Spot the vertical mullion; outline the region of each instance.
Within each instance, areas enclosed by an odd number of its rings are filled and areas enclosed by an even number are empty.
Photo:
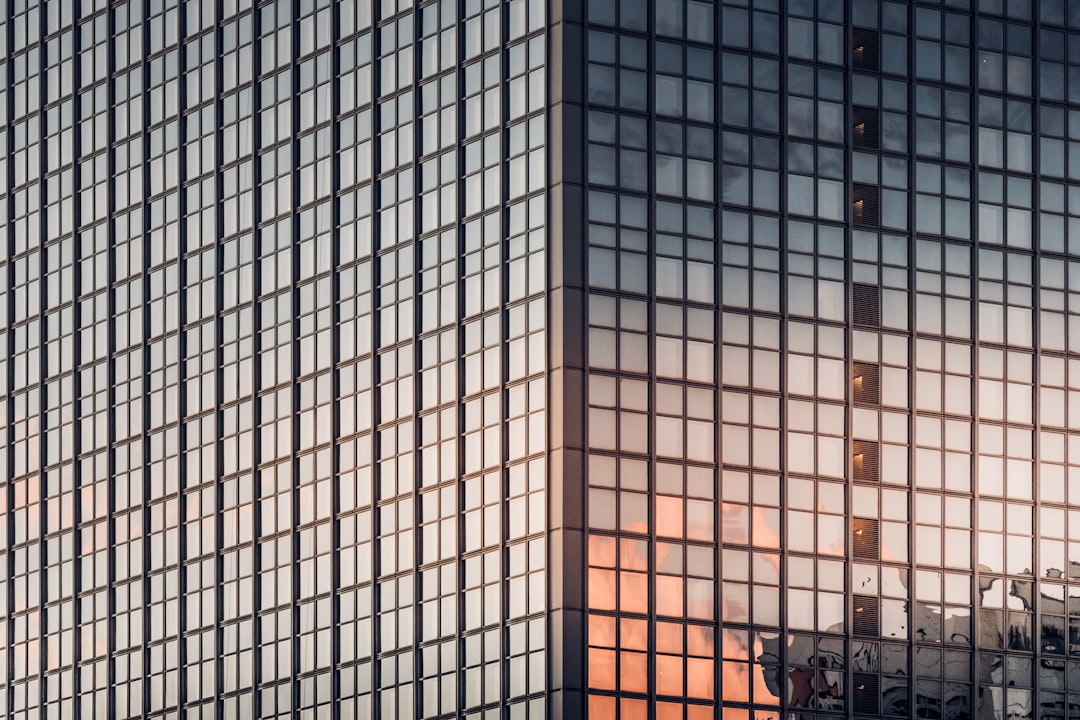
[[[297,418],[301,386],[297,378],[300,365],[300,294],[298,288],[300,277],[300,188],[299,158],[300,104],[298,90],[300,86],[299,41],[300,36],[299,7],[294,7],[290,21],[291,44],[290,72],[294,98],[291,108],[290,144],[293,161],[291,169],[291,216],[290,220],[291,252],[290,305],[293,314],[290,323],[291,365],[292,371],[289,379],[293,419]],[[292,516],[292,526],[289,531],[291,550],[290,566],[292,602],[291,669],[289,678],[291,705],[288,715],[294,718],[300,701],[299,684],[297,678],[300,667],[300,609],[297,601],[300,596],[300,557],[299,534],[296,530],[300,522],[299,462],[297,456],[300,446],[300,433],[299,422],[292,422],[289,462],[291,478],[290,488]],[[279,718],[284,715],[278,707]]]
[[[970,96],[969,115],[971,119],[969,145],[970,164],[968,169],[971,192],[970,209],[971,240],[968,251],[971,270],[971,281],[969,289],[970,305],[968,313],[971,351],[970,362],[971,407],[968,468],[971,479],[970,490],[972,536],[971,541],[971,600],[970,627],[972,639],[971,646],[971,669],[968,688],[968,700],[973,717],[978,711],[980,681],[977,672],[977,664],[979,656],[978,631],[980,624],[978,594],[982,584],[979,557],[980,553],[979,532],[979,475],[977,471],[979,452],[979,395],[975,390],[980,372],[978,330],[979,300],[979,276],[978,257],[980,216],[978,199],[979,174],[977,161],[979,128],[978,115],[978,80],[979,74],[978,29],[979,15],[973,6],[969,17],[971,46],[969,57]]]
[[[420,53],[420,40],[422,33],[419,8],[409,8],[413,14],[412,35],[409,40],[413,55],[412,70],[408,91],[413,97],[413,112],[410,117],[397,119],[399,127],[406,120],[413,124],[412,171],[413,176],[412,193],[413,236],[409,241],[413,246],[411,274],[414,290],[411,321],[413,336],[408,339],[412,346],[413,400],[408,419],[412,426],[412,441],[410,450],[414,453],[412,486],[413,504],[413,541],[411,566],[413,598],[412,658],[413,664],[412,694],[413,716],[419,716],[423,707],[423,676],[421,644],[423,640],[422,619],[422,581],[423,542],[421,477],[423,470],[421,443],[422,437],[420,411],[422,404],[422,360],[420,336],[422,327],[421,316],[421,299],[422,256],[419,236],[423,229],[421,218],[421,181],[420,160],[422,149],[419,145],[421,123],[419,117],[422,111],[418,92],[422,61]]]
[[[457,448],[457,499],[459,508],[466,507],[465,484],[462,480],[466,466],[465,459],[466,444],[462,432],[465,426],[465,406],[463,395],[465,387],[465,362],[461,353],[464,348],[464,324],[466,278],[464,229],[462,221],[465,209],[465,163],[464,150],[466,105],[464,101],[465,80],[463,70],[465,55],[465,4],[460,2],[454,17],[455,53],[454,85],[457,90],[455,100],[455,148],[457,171],[455,199],[457,204],[454,221],[454,231],[458,253],[455,259],[455,274],[457,310],[455,319],[454,336],[458,354],[454,376],[457,384],[455,403],[455,417],[458,429]],[[456,597],[456,625],[458,665],[456,672],[458,696],[458,708],[464,707],[467,695],[465,690],[467,657],[463,632],[466,625],[465,605],[467,592],[464,563],[459,563],[460,571],[455,574],[457,580]],[[466,523],[458,524],[458,552],[469,546],[465,542]],[[440,29],[440,35],[446,30]]]
[[[854,582],[853,534],[855,521],[854,504],[854,455],[853,451],[854,401],[852,392],[854,332],[854,291],[853,226],[848,222],[845,232],[846,236],[844,266],[845,273],[846,325],[844,336],[847,344],[844,355],[845,386],[844,469],[847,480],[845,484],[845,497],[844,540],[845,546],[844,585],[847,589],[844,597],[845,647],[849,658],[854,656]],[[852,207],[853,191],[852,172],[855,143],[851,134],[854,102],[853,89],[853,42],[854,22],[852,2],[844,2],[844,46],[842,50],[844,62],[844,118],[846,123],[844,157],[845,212]],[[846,686],[854,691],[854,664],[849,662],[845,664],[843,675]],[[845,704],[846,716],[850,718],[854,712],[854,702],[850,701]],[[880,529],[880,511],[877,524]]]
[[[87,235],[94,236],[100,227],[106,228],[107,237],[105,254],[108,267],[108,282],[105,289],[108,318],[105,328],[108,334],[110,351],[117,331],[114,316],[116,308],[114,293],[111,286],[115,275],[115,232],[112,215],[117,206],[114,182],[116,165],[113,147],[115,137],[110,133],[105,142],[102,155],[98,157],[98,147],[92,148],[90,158],[100,157],[106,164],[109,183],[106,190],[107,206],[104,210],[105,219],[102,224],[99,212],[95,213],[94,224],[87,229]],[[106,389],[94,386],[93,393],[106,392],[108,400],[107,408],[106,468],[109,479],[114,476],[116,466],[113,447],[116,440],[115,419],[115,388],[114,363],[111,351],[105,358],[107,385]],[[110,587],[115,577],[115,524],[112,511],[115,506],[115,485],[110,481],[107,485],[107,531],[108,549],[106,553],[109,564],[106,582]],[[75,552],[73,576],[76,582],[73,594],[73,628],[82,628],[85,620],[82,616],[82,599],[79,594],[83,589],[82,561]],[[106,99],[104,117],[108,119],[108,128],[115,128],[115,84],[110,67],[103,80]],[[83,399],[80,364],[88,359],[81,357],[81,342],[73,342],[77,357],[73,365],[76,408]],[[106,710],[112,714],[117,706],[114,687],[115,673],[112,662],[106,662],[108,688],[106,700]],[[106,28],[104,37],[101,41],[108,52],[114,48],[115,16],[107,8],[103,16]],[[78,541],[83,529],[82,502],[73,502],[73,540]],[[74,665],[73,682],[77,698],[93,688],[80,688],[83,668],[79,666],[80,654],[77,649]],[[81,285],[81,273],[73,272],[75,291],[73,297],[77,318],[83,303],[79,298],[84,289]],[[75,269],[82,259],[82,244],[77,221],[75,225],[73,260]],[[77,17],[73,22],[76,30],[74,34],[76,78],[82,76],[78,71],[82,48],[77,48],[81,34]],[[74,417],[77,448],[76,457],[84,448],[82,444],[81,423],[76,412]],[[112,591],[108,591],[108,614],[111,619],[115,614],[115,599]],[[76,474],[76,491],[74,498],[81,497],[83,471]],[[86,460],[89,465],[96,464],[99,448],[94,440],[94,451]],[[110,632],[107,653],[110,657],[115,650],[115,636]],[[96,123],[101,116],[95,112],[90,118],[81,118],[85,122]],[[81,715],[82,703],[74,702],[74,712]],[[75,101],[73,112],[78,114],[83,102]],[[92,485],[100,481],[96,476],[96,472],[91,471]],[[74,132],[78,156],[80,133]],[[74,637],[77,646],[82,635],[78,632]],[[90,87],[95,87],[99,79],[95,77]],[[79,96],[77,88],[74,92],[77,101]],[[95,363],[96,358],[90,358],[90,363]],[[94,239],[95,250],[98,242]],[[81,220],[81,212],[76,217]]]
[[[1040,523],[1042,500],[1039,466],[1041,455],[1040,449],[1041,403],[1041,364],[1039,360],[1042,353],[1041,312],[1041,224],[1039,220],[1041,203],[1041,172],[1040,153],[1036,151],[1041,144],[1041,78],[1038,42],[1041,35],[1041,14],[1038,3],[1033,3],[1031,30],[1034,50],[1032,54],[1032,130],[1031,134],[1032,214],[1032,290],[1031,297],[1032,305],[1031,404],[1032,454],[1033,466],[1031,475],[1032,513],[1032,596],[1044,597],[1039,588],[1042,579],[1040,558],[1041,540]],[[1034,660],[1041,660],[1043,603],[1039,602],[1032,606],[1031,638],[1035,653]],[[1035,716],[1040,712],[1043,681],[1040,673],[1036,671],[1032,680],[1032,707]],[[1041,667],[1043,663],[1035,662],[1034,667]]]
[[[501,115],[498,126],[489,137],[497,138],[498,154],[497,166],[499,177],[498,194],[499,257],[498,298],[496,305],[498,334],[496,349],[499,354],[497,420],[499,441],[498,470],[500,481],[500,503],[501,527],[498,551],[501,571],[498,629],[500,647],[499,672],[500,681],[499,704],[505,707],[510,696],[509,619],[510,582],[508,570],[510,511],[508,457],[509,423],[507,417],[507,359],[508,353],[507,283],[509,250],[506,236],[508,227],[507,190],[509,181],[508,144],[505,130],[509,104],[508,61],[505,53],[508,22],[504,5],[500,4],[481,11],[481,28],[486,28],[486,15],[497,12],[497,25],[499,33],[496,43],[499,73],[497,84],[499,95],[498,111]],[[522,500],[527,512],[529,483],[527,478]],[[487,157],[484,163],[484,192],[486,196]],[[523,538],[517,541],[523,543],[527,554],[528,540]],[[485,64],[492,54],[481,54]],[[485,87],[482,96],[491,90]],[[526,566],[525,583],[528,577]]]
[[[14,558],[11,549],[14,545],[13,501],[14,497],[12,480],[14,432],[14,410],[11,394],[14,384],[14,334],[15,302],[11,293],[15,286],[15,276],[13,259],[15,247],[14,212],[14,169],[12,159],[15,140],[11,127],[14,116],[13,81],[14,74],[11,53],[14,39],[12,13],[12,1],[8,0],[5,4],[5,46],[9,52],[5,64],[5,116],[8,121],[8,128],[5,135],[5,166],[3,211],[6,219],[4,256],[7,294],[5,325],[5,394],[8,398],[4,403],[5,414],[3,462],[4,474],[3,497],[5,516],[4,528],[6,585],[5,592],[4,676],[2,680],[3,703],[0,708],[9,718],[14,710],[12,686],[14,653],[12,644],[14,623],[11,612],[14,607]]]
[[[142,329],[140,343],[144,375],[143,380],[142,477],[143,487],[141,497],[143,516],[149,515],[148,502],[151,498],[152,482],[152,469],[147,424],[153,415],[151,399],[152,375],[150,341],[152,325],[150,307],[148,302],[142,314]],[[150,236],[149,215],[145,194],[150,176],[146,167],[147,131],[149,124],[149,111],[147,99],[149,95],[149,69],[144,55],[140,60],[141,75],[143,83],[140,92],[142,103],[142,115],[138,141],[142,147],[142,162],[141,171],[144,194],[139,203],[141,222],[139,242],[144,246],[141,258],[140,281],[145,302],[149,297],[149,269],[152,263],[147,241]],[[152,557],[152,528],[148,522],[144,522],[142,532],[143,552],[142,585],[143,607],[147,610],[152,621],[151,587]],[[148,633],[144,632],[141,639],[142,662],[144,675],[149,681],[143,684],[142,695],[143,715],[149,715],[152,707],[151,693],[153,686],[151,678],[150,646],[151,640]],[[136,0],[128,8],[140,5],[140,22],[138,31],[141,35],[141,46],[145,54],[149,44],[149,31],[146,18],[146,0]],[[115,167],[109,177],[115,177]]]
[[[381,227],[381,216],[378,209],[378,187],[377,172],[381,149],[378,140],[378,101],[380,89],[380,41],[375,8],[373,2],[368,4],[366,18],[357,17],[357,27],[365,23],[371,39],[370,72],[371,91],[369,101],[371,114],[369,168],[368,179],[371,198],[371,239],[368,245],[368,255],[370,262],[369,292],[370,302],[369,372],[371,401],[369,407],[367,444],[369,448],[369,464],[367,496],[366,500],[371,517],[371,530],[368,590],[370,594],[368,625],[371,638],[368,668],[370,693],[368,699],[371,717],[381,717],[381,697],[377,681],[381,640],[379,584],[379,517],[380,471],[378,459],[378,364],[378,340],[380,328],[380,316],[377,305],[379,270],[377,259],[379,231]]]
[[[916,243],[910,242],[908,248],[907,289],[907,330],[905,334],[907,342],[907,375],[909,411],[907,420],[908,504],[907,510],[908,524],[908,580],[907,589],[908,624],[907,653],[909,686],[907,690],[908,707],[915,710],[918,700],[917,647],[914,624],[915,609],[919,607],[916,564],[917,552],[917,486],[915,479],[917,468],[916,434],[917,422],[914,400],[917,334],[916,329],[917,305],[917,272],[915,263]],[[916,37],[916,10],[913,3],[908,9],[908,73],[912,81],[908,83],[907,142],[909,157],[906,189],[909,199],[915,192],[913,178],[917,172],[916,148],[918,119],[916,57],[918,49]],[[916,226],[916,203],[909,202],[906,221],[909,233],[914,233]],[[882,192],[879,185],[879,226],[881,218]],[[881,607],[883,603],[879,599],[879,632],[881,620]],[[878,236],[880,248],[882,235],[879,230]],[[886,359],[882,348],[882,366]],[[938,142],[944,142],[943,135]]]
[[[82,186],[79,168],[82,155],[81,136],[78,130],[81,113],[78,84],[73,82],[72,123],[72,172],[73,176],[72,199],[73,220],[72,225],[72,363],[72,436],[71,461],[73,473],[71,496],[72,513],[71,536],[73,546],[78,536],[82,513],[81,503],[73,501],[80,494],[82,433],[77,411],[81,395],[80,388],[81,343],[77,342],[81,288],[81,273],[77,272],[81,254]],[[81,36],[78,9],[72,6],[72,71],[75,78],[81,78]],[[78,590],[81,584],[81,562],[74,556],[71,561],[73,586],[71,594],[73,628],[82,627]],[[113,520],[114,488],[110,482],[106,500],[108,507],[108,546],[109,566],[108,581],[111,586],[114,576],[114,524]],[[114,259],[110,242],[107,253],[109,288],[108,320],[107,327],[110,338],[115,335],[111,284],[115,275],[113,269]],[[111,715],[115,714],[114,672],[109,662],[106,711]],[[78,697],[80,690],[79,654],[76,646],[71,663],[73,696]],[[111,353],[109,361],[110,392],[109,403],[111,414],[113,405]],[[76,718],[80,717],[80,705],[73,702],[73,713]],[[110,437],[109,462],[112,471],[112,442],[114,438]],[[110,656],[115,649],[113,639],[110,634]],[[112,42],[111,26],[109,29],[107,44]],[[111,83],[106,80],[106,87],[111,89]],[[114,614],[114,607],[110,607],[110,616]],[[110,101],[108,113],[112,113]]]
[[[328,667],[332,718],[340,717],[340,682],[337,665],[340,654],[340,616],[338,600],[340,585],[339,561],[340,557],[340,533],[339,528],[340,496],[339,483],[340,463],[338,440],[340,436],[340,402],[339,365],[341,354],[340,346],[339,267],[340,260],[339,229],[340,218],[338,192],[340,188],[339,133],[340,104],[339,99],[339,78],[340,62],[338,44],[340,37],[337,7],[331,7],[330,37],[329,41],[330,67],[328,85],[331,106],[329,112],[331,124],[329,128],[331,148],[329,190],[330,218],[328,231],[333,241],[330,245],[330,292],[329,305],[326,310],[330,315],[330,396],[329,400],[331,429],[330,436],[330,505],[329,532],[331,540],[330,557],[329,607],[330,611],[330,658]],[[318,630],[316,629],[316,648],[318,644]]]
[[[261,179],[261,98],[262,22],[263,14],[256,5],[251,12],[252,111],[251,124],[251,152],[252,174],[250,210],[251,224],[251,312],[252,334],[251,342],[252,448],[250,505],[252,509],[251,556],[251,585],[253,595],[258,593],[261,561],[260,542],[262,535],[261,488],[262,440],[261,423],[262,358],[261,285],[260,265],[262,232]],[[225,692],[226,671],[223,665],[224,612],[219,601],[217,627],[219,652],[216,671],[218,700],[215,711],[224,713],[222,696]],[[244,687],[238,687],[237,702],[239,714],[244,715],[244,702],[249,703],[254,716],[260,694],[258,673],[254,668],[251,674],[250,698],[245,698]],[[253,597],[250,614],[253,659],[259,647],[259,601]],[[238,607],[237,617],[231,619],[235,624],[237,641],[234,659],[227,660],[238,668],[242,658],[241,629],[245,620]],[[218,587],[225,580],[220,534],[215,547]],[[239,552],[235,582],[238,592],[242,592],[243,583],[239,570]],[[276,108],[268,111],[276,114]]]
[[[47,506],[48,416],[47,381],[48,362],[47,264],[47,244],[50,239],[47,208],[46,147],[47,143],[46,106],[48,98],[48,80],[46,46],[44,40],[47,22],[47,12],[44,4],[38,7],[38,37],[28,39],[28,45],[36,43],[38,50],[38,94],[36,112],[38,120],[38,140],[36,156],[29,156],[27,162],[37,164],[34,183],[38,189],[39,204],[37,225],[38,233],[38,244],[34,251],[37,257],[38,285],[37,405],[38,424],[37,463],[37,499],[38,529],[36,541],[38,547],[39,567],[37,608],[39,615],[38,635],[40,643],[47,646],[49,628],[47,606],[48,597],[47,572],[49,558],[47,552],[48,514],[44,510]],[[38,652],[38,711],[45,707],[48,663],[48,652]],[[32,509],[28,503],[28,525]]]
[[[978,31],[980,15],[973,6],[971,12],[971,51],[970,55],[971,101],[970,173],[971,197],[971,242],[969,252],[971,272],[969,323],[969,333],[971,340],[971,374],[969,380],[971,385],[970,454],[972,540],[971,549],[973,590],[971,615],[972,649],[969,700],[973,717],[979,712],[981,682],[978,675],[979,648],[978,635],[981,624],[979,594],[982,587],[982,574],[979,561],[980,554],[979,529],[981,525],[979,516],[980,480],[978,470],[980,447],[980,396],[976,391],[980,370],[980,354],[979,325],[980,303],[979,298],[980,270],[978,260],[980,230],[979,193],[980,173],[977,161],[979,148],[979,129],[978,108],[980,96],[978,85],[979,72]]]
[[[176,293],[177,371],[177,454],[176,459],[178,476],[177,499],[177,563],[178,605],[177,609],[178,673],[177,712],[183,716],[187,702],[188,638],[185,633],[191,630],[188,624],[187,543],[187,491],[189,487],[187,434],[185,430],[187,423],[187,393],[182,391],[186,387],[188,363],[185,350],[186,300],[189,290],[186,273],[187,225],[181,221],[185,216],[186,205],[184,187],[185,164],[179,150],[182,145],[185,108],[185,94],[179,93],[176,111],[178,174],[176,179],[177,209],[177,289]],[[176,48],[178,68],[176,80],[178,93],[183,75],[184,53],[186,30],[186,14],[176,9],[178,23]],[[201,618],[200,635],[204,632],[205,618]],[[221,533],[216,533],[215,542],[220,542]],[[162,130],[169,124],[167,118],[161,118],[166,123]],[[167,186],[164,191],[166,197],[170,194]],[[164,51],[167,55],[169,47],[166,43]],[[161,160],[164,167],[166,151]],[[205,482],[200,474],[198,482]],[[166,86],[162,84],[163,95]],[[206,549],[200,548],[201,555]]]
[[[370,642],[367,668],[369,692],[367,702],[371,717],[380,717],[381,700],[377,680],[381,634],[378,619],[379,607],[379,543],[378,502],[379,488],[377,386],[379,314],[376,300],[378,296],[378,264],[376,260],[380,223],[377,198],[378,192],[377,170],[380,153],[377,110],[379,93],[379,34],[377,28],[376,13],[373,2],[366,5],[367,17],[361,17],[365,8],[357,7],[355,22],[356,38],[362,38],[365,30],[371,39],[369,65],[371,90],[369,100],[371,119],[369,127],[371,148],[367,178],[371,200],[370,221],[371,236],[368,243],[367,255],[370,266],[368,281],[370,324],[367,345],[371,402],[368,403],[367,435],[358,437],[356,442],[367,444],[369,450],[366,497],[355,504],[367,503],[371,529],[367,561],[369,576],[366,589],[370,595],[369,614],[366,619],[354,617],[353,621],[358,631],[363,628],[365,620],[370,634]],[[364,666],[363,662],[350,666],[348,672],[359,673]],[[355,592],[359,598],[365,590],[364,585],[358,585]],[[361,509],[349,518],[353,522],[364,513]],[[351,372],[356,373],[355,367],[363,362],[356,358]],[[359,118],[363,111],[354,108],[354,118]],[[354,289],[356,297],[360,297],[359,281]],[[358,275],[363,263],[359,262],[354,266]],[[357,473],[354,482],[359,483],[363,474]],[[364,390],[354,385],[354,394]],[[359,538],[353,538],[359,548]],[[358,134],[354,142],[362,140]]]
[[[780,488],[779,573],[779,636],[782,641],[789,633],[787,616],[788,602],[789,535],[787,519],[790,506],[787,482]],[[787,325],[789,301],[788,284],[789,275],[788,264],[789,254],[785,243],[781,242],[779,257],[779,322]],[[781,327],[778,334],[780,398],[788,398],[789,358],[788,332]],[[783,179],[789,178],[789,149],[791,142],[785,121],[779,121],[780,174]],[[789,202],[788,182],[780,182],[778,207],[780,211],[781,237],[786,238]],[[783,108],[789,96],[788,63],[783,56],[778,60],[779,74],[779,102]],[[787,49],[788,27],[785,13],[781,10],[778,15],[779,33],[778,54]],[[753,320],[758,312],[752,301],[748,324],[750,328],[750,344],[748,356],[752,358],[759,341]],[[781,672],[789,673],[788,643],[781,641],[777,643],[777,655]],[[790,423],[787,403],[781,402],[779,416],[781,438],[787,437]],[[786,441],[780,440],[778,466],[785,475],[790,456]],[[790,711],[789,702],[790,694],[782,689],[779,704],[782,716]],[[753,283],[754,263],[750,260],[747,271]],[[756,241],[756,233],[751,232],[750,253]],[[748,394],[753,396],[755,389],[751,380]],[[753,97],[753,82],[747,92]],[[748,591],[752,595],[754,587],[751,581]],[[754,57],[754,48],[751,42],[751,62]],[[753,433],[752,416],[749,431]],[[752,560],[754,550],[750,549],[749,554]],[[815,227],[815,248],[817,243],[817,235]],[[752,159],[748,172],[752,173]],[[722,75],[717,79],[723,83]],[[751,621],[757,619],[751,614]]]
[[[213,421],[214,470],[215,536],[214,544],[216,583],[222,583],[224,563],[221,550],[224,531],[222,487],[220,481],[223,471],[224,441],[223,436],[224,424],[222,412],[224,379],[223,322],[222,314],[224,305],[223,256],[221,245],[224,224],[223,211],[223,187],[221,161],[224,156],[224,142],[222,120],[223,65],[222,60],[222,31],[223,9],[219,3],[212,9],[213,17],[210,32],[214,49],[214,69],[212,73],[214,85],[212,106],[214,122],[213,133],[214,155],[214,236],[210,245],[214,258],[214,306],[212,316],[214,335],[214,395],[212,407]],[[224,592],[216,607],[220,614],[220,603],[224,601]],[[201,128],[204,142],[206,137],[205,128]],[[216,663],[220,668],[222,661],[220,656]],[[208,244],[204,238],[202,245],[204,249]],[[200,171],[206,173],[206,168],[201,166]]]

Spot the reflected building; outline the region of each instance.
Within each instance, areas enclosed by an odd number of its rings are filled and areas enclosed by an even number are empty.
[[[1067,0],[9,0],[0,19],[1,192],[0,375],[0,716],[21,720],[64,718],[594,718],[601,720],[1019,719],[1080,717],[1080,299],[1080,11]]]

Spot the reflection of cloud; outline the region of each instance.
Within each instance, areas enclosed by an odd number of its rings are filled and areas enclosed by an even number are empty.
[[[616,576],[615,571],[595,568],[588,568],[588,606],[593,609],[610,610],[616,610]]]
[[[648,613],[648,575],[644,573],[620,572],[619,610],[623,612]]]
[[[620,648],[627,649],[646,651],[648,648],[648,622],[644,620],[628,618],[620,618],[619,626],[620,628]]]
[[[721,643],[722,657],[732,659],[745,660],[749,660],[749,631],[725,627],[721,629]]]
[[[715,614],[714,584],[712,580],[691,579],[687,581],[686,593],[687,597],[687,616],[691,618],[710,620],[715,620]]]
[[[710,657],[715,657],[715,632],[714,628],[710,626],[694,625],[687,625],[687,647],[690,654],[699,656]]]
[[[724,542],[739,544],[748,544],[749,530],[746,506],[724,503],[721,508],[721,515],[722,537]]]
[[[624,538],[620,538],[619,547],[620,551],[619,566],[621,570],[632,570],[644,572],[648,570],[648,541],[642,539]]]
[[[755,506],[753,510],[753,519],[752,523],[753,543],[755,547],[774,549],[780,549],[780,512],[774,509]],[[779,573],[779,556],[770,556],[770,562],[775,562]]]
[[[713,505],[709,502],[699,502],[689,501],[687,509],[687,522],[686,535],[687,539],[701,540],[710,542],[714,540],[714,521],[712,509]]]
[[[683,561],[682,552],[682,546],[664,542],[655,542],[654,547],[655,562],[654,571],[661,573],[670,573],[681,574]]]
[[[598,615],[594,613],[589,613],[589,644],[601,648],[611,648],[615,647],[615,617],[611,617],[607,615]]]
[[[750,702],[749,691],[751,685],[749,675],[749,665],[741,662],[723,662],[722,665],[721,700],[725,702]]]
[[[683,538],[683,499],[667,496],[656,496],[656,535],[664,537]]]
[[[837,556],[843,556],[846,552],[845,538],[843,530],[843,517],[837,516],[833,517],[839,517],[839,532],[834,534],[830,541],[823,545],[819,546],[819,554],[823,554]],[[819,529],[820,527],[821,517],[819,515]]]
[[[682,617],[684,604],[684,578],[664,575],[657,575],[656,580],[656,612],[661,615]]]
[[[749,607],[748,586],[734,583],[725,583],[725,588],[721,598],[721,620],[728,622],[749,622]],[[737,593],[742,597],[737,597]]]
[[[605,567],[614,568],[616,563],[615,558],[615,538],[607,536],[603,536],[594,534],[590,534],[588,538],[588,561],[591,566]]]

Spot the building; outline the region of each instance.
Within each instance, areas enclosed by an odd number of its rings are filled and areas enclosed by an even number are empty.
[[[667,720],[919,717],[952,719],[1080,718],[1080,294],[1080,4],[1053,0],[9,0],[0,18],[1,282],[0,449],[0,716],[7,718],[401,718]]]

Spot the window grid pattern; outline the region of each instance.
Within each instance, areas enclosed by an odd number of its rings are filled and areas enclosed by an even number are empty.
[[[587,681],[590,713],[599,717],[868,717],[1065,717],[1075,704],[1065,628],[1070,627],[1069,363],[1069,242],[1070,44],[1078,21],[1067,4],[987,1],[828,3],[731,0],[710,4],[591,0],[585,12],[585,233],[588,240],[587,448]],[[688,554],[691,502],[715,501],[717,538],[700,538],[715,551],[716,641],[715,696],[699,704],[689,693],[691,645],[683,644],[685,700],[670,696],[671,666],[660,649],[672,597],[659,545],[669,531],[668,493],[685,503]],[[668,465],[679,436],[659,404],[680,357],[665,337],[685,327],[685,403],[682,407],[686,483],[670,484]],[[701,339],[717,347],[696,379],[715,391],[716,418],[691,408],[691,310],[713,314]],[[691,444],[703,455],[717,447],[715,498],[690,485],[689,432],[697,419],[718,427],[716,438]],[[689,107],[690,81],[718,83],[710,113]],[[672,227],[686,234],[684,264],[670,264]],[[694,136],[695,122],[715,123],[716,149]],[[692,159],[712,160],[703,179],[691,180]],[[691,26],[707,52],[691,63]],[[673,298],[686,303],[685,325],[669,312]],[[695,200],[716,214],[694,226]],[[672,147],[686,150],[682,169],[673,171]],[[672,194],[686,198],[685,213],[667,203]],[[671,36],[685,42],[685,52],[672,52]]]
[[[5,421],[0,699],[5,717],[545,717],[548,697],[547,390],[547,8],[544,2],[368,0],[333,2],[18,0],[0,20],[3,130],[3,410]]]
[[[589,3],[587,16],[586,219],[588,286],[587,369],[587,656],[590,717],[704,718],[714,716],[719,674],[718,621],[727,611],[717,597],[717,441],[716,172],[718,132],[716,6],[708,2]]]

